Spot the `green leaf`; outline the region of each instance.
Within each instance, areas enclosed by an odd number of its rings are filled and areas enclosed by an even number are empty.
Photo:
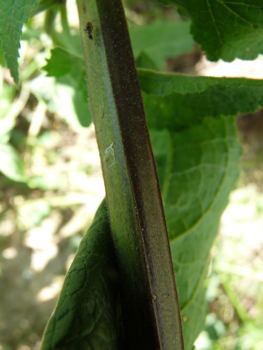
[[[224,87],[228,87],[232,89],[236,87],[242,88],[243,86],[252,88],[255,87],[258,91],[259,95],[262,91],[263,87],[263,80],[256,79],[238,78],[211,77],[201,76],[191,76],[182,74],[174,73],[161,73],[144,69],[138,69],[138,73],[140,81],[140,85],[143,91],[150,95],[159,96],[165,96],[175,92],[183,95],[188,94],[200,93],[206,90],[209,86],[219,85]]]
[[[18,207],[18,216],[19,220],[23,226],[27,230],[33,227],[39,226],[42,220],[49,215],[51,211],[51,207],[48,204],[45,199],[39,199],[35,200],[28,200]]]
[[[157,71],[158,69],[154,61],[149,55],[142,51],[140,55],[136,58],[136,66],[137,68],[141,68],[155,70]]]
[[[70,34],[65,30],[60,33],[61,32],[56,32],[52,33],[52,38],[54,46],[54,47],[63,49],[67,52],[72,54],[75,57],[77,57],[83,60],[83,52],[81,38],[79,31],[75,31],[74,29],[71,29]]]
[[[11,134],[11,130],[12,130],[15,124],[15,122],[14,118],[10,117],[9,113],[12,107],[13,103],[14,96],[16,92],[16,90],[13,86],[8,84],[4,82],[3,81],[0,87],[0,143],[7,143],[9,140]]]
[[[104,200],[97,211],[92,225],[83,239],[79,247],[74,260],[66,277],[64,283],[57,305],[46,328],[42,342],[41,350],[64,349],[77,349],[81,350],[88,349],[114,350],[118,348],[117,305],[117,286],[114,253],[106,205]]]
[[[157,0],[166,5],[172,5],[179,6],[179,12],[188,17],[192,22],[191,32],[195,41],[199,43],[206,54],[209,60],[215,61],[221,58],[226,61],[231,61],[237,57],[249,60],[255,59],[258,55],[263,52],[263,43],[262,39],[263,29],[263,21],[262,0],[237,0],[232,2],[225,0],[199,0],[197,3],[196,0]]]
[[[15,181],[25,181],[24,166],[22,161],[19,155],[13,146],[12,146],[8,144],[4,144],[0,143],[0,171],[6,176],[11,179]]]
[[[51,58],[47,60],[47,65],[41,68],[46,71],[48,72],[47,76],[51,76],[58,77],[65,75],[71,72],[71,70],[74,70],[74,65],[76,65],[80,68],[84,68],[83,59],[78,57],[74,56],[63,49],[61,48],[56,48],[52,50],[51,51]]]
[[[263,81],[259,80],[242,78],[222,78],[191,76],[170,73],[168,74],[146,70],[138,69],[138,73],[141,87],[143,92],[145,106],[149,127],[160,129],[167,127],[175,131],[182,130],[194,124],[201,123],[206,116],[217,117],[221,115],[235,115],[238,113],[244,113],[253,112],[263,105]]]
[[[160,70],[164,70],[164,66],[167,58],[174,57],[184,53],[192,51],[194,47],[194,42],[189,32],[190,27],[189,23],[182,21],[177,22],[155,23],[145,26],[134,27],[129,29],[133,49],[136,60],[140,55],[143,52],[149,56],[155,63],[159,71]]]
[[[238,176],[238,165],[241,148],[236,138],[234,119],[228,116],[218,120],[206,118],[201,125],[194,126],[180,133],[174,132],[169,129],[165,129],[161,131],[151,130],[151,136],[163,200],[169,235],[175,275],[179,298],[183,327],[185,346],[185,350],[191,350],[194,341],[203,327],[206,314],[205,293],[203,283],[207,270],[210,249],[217,231],[220,217],[227,203],[229,194],[233,187]]]
[[[8,116],[4,118],[0,118],[0,143],[6,143],[9,141],[11,134],[11,132],[15,125],[15,121],[14,118],[11,118]]]
[[[18,50],[20,46],[20,42],[19,42],[22,31],[22,27],[25,22],[27,22],[32,11],[36,8],[38,4],[38,0],[7,0],[3,1],[0,1],[0,32],[1,48],[5,56],[6,61],[8,66],[15,81],[18,85],[18,65],[17,58],[19,57]]]
[[[236,138],[234,119],[230,117],[225,117],[218,120],[206,118],[201,125],[194,126],[180,133],[165,129],[160,131],[151,129],[151,136],[163,199],[169,234],[174,267],[179,297],[186,350],[191,350],[194,341],[203,327],[206,313],[205,292],[203,283],[206,276],[209,254],[210,249],[217,230],[220,217],[227,203],[229,193],[233,187],[238,175],[238,164],[241,148]],[[116,318],[113,310],[108,306],[107,310],[111,310],[110,321],[99,325],[95,328],[89,325],[90,317],[84,313],[88,310],[83,306],[90,302],[90,285],[99,295],[102,286],[107,286],[108,281],[112,284],[109,305],[115,305],[114,294],[116,292],[114,284],[108,277],[107,268],[112,265],[113,256],[108,260],[107,254],[111,254],[112,246],[107,213],[105,204],[99,209],[93,225],[83,240],[73,264],[66,278],[57,307],[47,327],[43,343],[42,350],[49,350],[65,346],[69,349],[79,348],[81,343],[79,337],[71,342],[74,334],[82,334],[93,339],[100,333],[101,327],[109,332],[114,332],[111,327]],[[101,349],[115,349],[110,345],[96,344]],[[96,309],[98,313],[106,308],[104,304]],[[85,332],[86,327],[93,330],[93,333]],[[88,267],[97,266],[91,272]],[[107,280],[104,285],[105,274]],[[80,314],[80,319],[76,318]]]
[[[51,57],[48,61],[47,65],[42,68],[47,71],[49,77],[40,76],[34,79],[31,84],[34,93],[38,99],[44,101],[47,105],[48,109],[59,114],[61,117],[65,118],[67,122],[77,129],[79,125],[86,127],[90,125],[92,119],[89,107],[87,88],[83,58],[75,56],[61,48],[56,48],[51,51]]]

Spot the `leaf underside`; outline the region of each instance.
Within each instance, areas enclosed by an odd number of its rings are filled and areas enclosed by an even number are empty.
[[[118,348],[117,300],[117,276],[114,253],[106,205],[105,201],[103,201],[97,212],[92,225],[81,242],[73,262],[66,276],[62,290],[56,307],[46,328],[41,347],[42,350],[60,349],[81,350],[101,349],[114,350]]]

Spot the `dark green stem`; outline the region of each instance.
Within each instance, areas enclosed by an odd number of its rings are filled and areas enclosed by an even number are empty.
[[[146,121],[143,103],[124,13],[121,0],[77,0],[80,19],[80,24],[88,83],[90,102],[100,154],[105,184],[107,201],[114,244],[120,272],[120,282],[123,316],[127,343],[131,349],[183,349],[182,333],[179,306],[175,283],[169,243],[158,180]]]
[[[70,28],[69,28],[67,15],[66,4],[64,3],[60,5],[61,21],[62,26],[64,34],[66,34],[66,35],[70,41]]]
[[[54,25],[55,21],[58,11],[58,5],[57,5],[50,8],[48,9],[45,14],[45,20],[44,27],[45,31],[48,35],[52,36],[54,31]]]

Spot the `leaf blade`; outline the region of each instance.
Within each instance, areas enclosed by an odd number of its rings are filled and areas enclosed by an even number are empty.
[[[262,2],[259,0],[238,0],[234,2],[230,2],[226,0],[217,1],[213,0],[208,1],[204,0],[198,1],[198,7],[195,0],[159,0],[162,4],[179,6],[179,12],[188,17],[192,22],[191,32],[195,41],[199,43],[206,54],[209,60],[216,61],[221,58],[226,61],[231,61],[237,57],[246,60],[254,60],[263,50],[262,36],[263,34],[263,24]]]
[[[233,187],[238,176],[238,164],[241,148],[236,138],[234,119],[228,116],[218,120],[206,118],[201,125],[193,126],[180,133],[166,129],[159,131],[151,129],[151,135],[163,199],[165,212],[169,235],[174,268],[177,284],[186,350],[191,350],[194,341],[203,327],[206,314],[205,292],[203,283],[206,276],[210,249],[216,234],[220,217],[227,203],[228,196]]]
[[[55,309],[47,325],[41,344],[41,350],[62,349],[88,349],[92,348],[109,349],[118,349],[118,324],[116,311],[117,309],[117,276],[114,252],[111,236],[106,204],[104,200],[98,209],[93,222],[87,233],[82,240],[70,269],[67,274]]]
[[[15,181],[25,181],[26,179],[23,162],[15,148],[12,146],[13,145],[0,143],[0,160],[1,158],[0,167],[0,171],[6,176],[11,179]]]
[[[37,98],[46,103],[49,110],[57,113],[69,123],[72,127],[79,129],[80,126],[84,127],[88,127],[92,121],[87,96],[87,91],[83,61],[78,58],[73,56],[62,49],[55,49],[51,51],[58,53],[63,51],[63,57],[62,67],[58,70],[56,70],[56,59],[52,59],[53,55],[46,66],[44,67],[48,74],[47,78],[41,75],[31,81],[31,86]]]
[[[149,127],[158,129],[169,128],[175,131],[182,130],[192,125],[202,123],[203,119],[208,116],[218,118],[222,115],[235,115],[239,113],[247,113],[256,111],[261,106],[263,106],[263,87],[262,80],[241,78],[222,78],[212,77],[190,76],[172,73],[161,73],[144,69],[138,69],[138,73],[141,87],[143,92],[145,106]]]
[[[142,52],[149,56],[155,63],[158,70],[164,70],[166,61],[168,58],[178,56],[185,53],[190,52],[194,49],[194,42],[190,34],[190,26],[188,22],[184,21],[177,21],[175,22],[169,22],[155,23],[145,26],[133,27],[129,30],[134,54],[136,59],[137,59]]]
[[[36,8],[38,4],[38,0],[21,0],[23,1],[15,0],[0,1],[0,32],[1,48],[4,54],[7,64],[17,85],[19,80],[18,69],[18,65],[17,58],[19,57],[18,52],[19,47],[20,49],[20,37],[22,32],[22,28],[23,24],[27,22],[32,11]]]

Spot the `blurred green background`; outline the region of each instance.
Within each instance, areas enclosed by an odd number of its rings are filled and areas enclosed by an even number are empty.
[[[24,28],[20,52],[20,87],[15,86],[8,70],[0,68],[0,286],[0,350],[24,350],[37,349],[45,325],[53,309],[65,275],[80,241],[87,229],[100,202],[105,195],[93,125],[85,128],[79,125],[76,106],[73,102],[77,87],[68,80],[45,76],[41,70],[50,56],[52,41],[44,30],[44,13],[32,18]],[[222,217],[219,233],[212,250],[207,286],[208,314],[205,329],[196,341],[196,350],[263,350],[262,328],[263,324],[263,147],[263,112],[259,111],[253,115],[237,115],[237,127],[244,151],[240,165],[240,179],[230,197],[229,204]],[[190,43],[189,34],[187,38],[177,36],[178,56],[173,51],[166,63],[165,70],[202,75],[263,77],[263,61],[260,57],[254,62],[244,62],[237,60],[230,64],[223,62],[212,63],[207,61],[194,42],[188,52],[180,55],[180,47]],[[171,7],[164,7],[153,1],[125,1],[125,7],[132,38],[136,42],[136,31],[143,25],[180,20],[176,10]],[[78,18],[75,1],[67,1],[69,23],[72,36],[78,35]],[[56,25],[63,43],[63,36],[58,15]],[[136,57],[138,65],[144,57]],[[87,98],[87,92],[77,91]],[[158,28],[156,36],[161,34]],[[155,54],[161,54],[161,49]]]

